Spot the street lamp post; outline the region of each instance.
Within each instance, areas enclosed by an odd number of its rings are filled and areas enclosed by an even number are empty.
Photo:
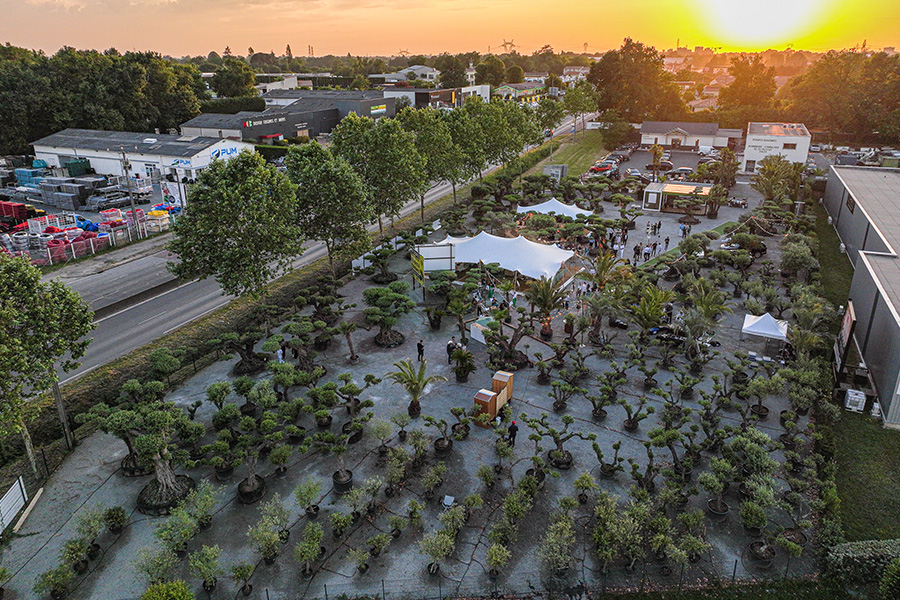
[[[129,196],[131,208],[132,217],[136,234],[139,234],[139,228],[138,221],[132,188],[129,174],[130,164],[125,154],[124,147],[119,147],[122,155],[122,161],[123,171],[125,175],[127,188]]]

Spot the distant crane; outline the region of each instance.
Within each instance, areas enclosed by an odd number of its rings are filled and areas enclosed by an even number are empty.
[[[408,57],[410,54],[411,53],[407,50],[405,50],[401,49],[400,51],[399,49],[398,55],[404,57]]]
[[[514,40],[506,41],[504,37],[504,41],[500,46],[504,48],[504,50],[508,53],[512,50],[518,47],[518,45],[514,43]]]

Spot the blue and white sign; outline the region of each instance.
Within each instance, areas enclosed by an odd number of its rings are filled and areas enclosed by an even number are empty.
[[[211,152],[211,158],[216,159],[223,159],[229,156],[237,155],[239,151],[237,147],[229,147],[225,148],[217,149]]]
[[[191,159],[174,159],[171,164],[171,166],[176,167],[184,167],[191,168]]]

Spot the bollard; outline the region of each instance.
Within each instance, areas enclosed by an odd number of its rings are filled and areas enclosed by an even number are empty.
[[[733,584],[735,583],[736,579],[736,574],[738,563],[737,559],[735,559],[733,568],[732,583]]]
[[[382,592],[382,596],[383,600],[386,600],[384,579],[383,581],[383,578],[381,581]]]
[[[325,596],[325,600],[328,600],[327,584],[323,584]]]

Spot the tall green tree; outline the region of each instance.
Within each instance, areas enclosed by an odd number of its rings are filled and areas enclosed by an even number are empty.
[[[297,202],[296,221],[302,234],[307,238],[320,240],[325,243],[332,268],[335,254],[341,259],[356,256],[368,250],[369,240],[365,225],[374,219],[374,211],[363,180],[345,160],[316,143],[290,147],[285,161],[288,176],[297,186]]]
[[[252,68],[245,62],[235,57],[228,57],[223,60],[222,65],[217,68],[210,82],[210,86],[219,96],[230,97],[256,96],[255,83],[255,74]]]
[[[407,108],[402,111],[398,117],[403,128],[414,135],[416,149],[424,161],[424,175],[427,182],[445,181],[454,182],[459,180],[463,158],[461,150],[454,144],[449,125],[438,110],[432,108],[420,109]],[[422,186],[420,193],[420,213],[424,222],[424,204],[426,187]]]
[[[302,253],[301,229],[296,223],[298,202],[291,179],[270,165],[256,152],[243,151],[237,157],[227,161],[215,160],[198,176],[197,184],[191,187],[191,202],[185,214],[176,222],[174,239],[169,247],[180,257],[180,262],[170,264],[171,271],[182,278],[215,277],[226,294],[258,296],[273,277],[290,269],[290,261]]]
[[[486,156],[484,140],[484,133],[476,116],[467,110],[465,107],[450,112],[447,116],[447,121],[452,140],[461,154],[461,159],[459,179],[450,181],[453,186],[454,203],[456,200],[456,186],[462,182],[481,175],[486,165]],[[473,101],[476,99],[468,99],[466,103]]]
[[[93,313],[78,294],[57,280],[41,283],[41,274],[29,261],[0,252],[0,433],[7,435],[19,434],[23,437],[27,455],[34,473],[38,473],[28,423],[37,415],[38,403],[31,401],[33,397],[48,390],[58,379],[55,369],[58,365],[64,372],[76,367],[91,341],[85,338],[93,328]]]
[[[505,83],[522,83],[524,80],[524,71],[521,66],[515,64],[510,66],[506,69],[505,78]]]
[[[488,55],[479,63],[475,66],[476,72],[476,84],[489,84],[496,87],[503,83],[506,73],[506,67],[503,61],[495,55]]]
[[[535,112],[535,118],[542,131],[553,131],[561,122],[565,114],[565,110],[562,103],[553,98],[547,97],[543,97],[539,102]],[[551,156],[553,151],[553,140],[551,137]]]
[[[576,83],[574,87],[567,92],[563,99],[563,105],[567,113],[572,116],[575,122],[580,117],[582,121],[583,135],[586,132],[584,120],[584,114],[597,110],[598,96],[591,83],[586,80],[583,80]]]
[[[608,51],[600,59],[592,64],[587,79],[595,85],[598,93],[600,110],[615,109],[629,122],[638,122],[648,119],[675,120],[686,112],[685,105],[671,75],[663,68],[663,58],[656,49],[626,37],[621,49]]]
[[[762,56],[757,54],[748,56],[736,56],[731,59],[732,65],[729,73],[735,77],[734,81],[722,89],[719,95],[718,102],[719,106],[726,110],[746,106],[761,107],[770,105],[774,97],[776,89],[775,79],[775,68],[765,66]]]
[[[434,67],[440,71],[440,76],[439,83],[441,88],[456,88],[468,86],[468,81],[466,75],[466,66],[459,57],[450,55],[445,53],[437,57],[434,62]]]
[[[382,119],[376,122],[371,119],[352,114],[342,120],[332,133],[334,151],[345,159],[362,178],[366,184],[379,225],[379,230],[383,231],[383,216],[396,216],[405,203],[418,197],[426,186],[424,160],[415,147],[415,135],[404,130],[396,119]]]

